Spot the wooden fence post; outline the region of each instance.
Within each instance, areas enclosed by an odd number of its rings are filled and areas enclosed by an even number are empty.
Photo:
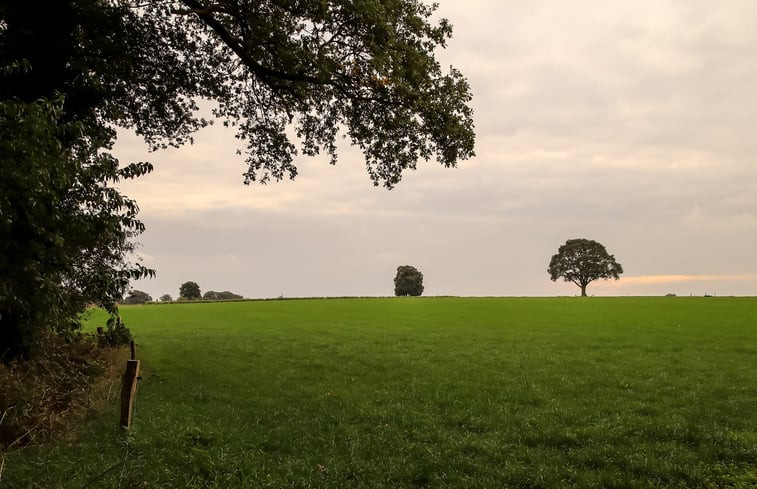
[[[130,428],[132,419],[132,409],[138,381],[140,361],[135,359],[129,359],[127,363],[126,371],[122,379],[121,404],[121,409],[120,426],[125,429]]]

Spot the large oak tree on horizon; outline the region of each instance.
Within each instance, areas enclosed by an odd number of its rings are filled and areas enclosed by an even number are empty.
[[[616,262],[615,257],[609,254],[604,246],[596,241],[582,238],[578,239],[570,239],[564,244],[559,247],[557,254],[553,255],[547,270],[552,281],[562,278],[567,282],[572,282],[581,289],[581,296],[587,296],[586,291],[588,284],[595,280],[613,278],[617,281],[623,272],[622,266]]]

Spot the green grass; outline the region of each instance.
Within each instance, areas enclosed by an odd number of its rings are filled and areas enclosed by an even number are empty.
[[[84,423],[78,442],[7,453],[0,487],[80,488],[111,467],[88,487],[243,488],[568,488],[753,488],[757,486],[757,298],[426,298],[388,299],[297,300],[123,307],[122,316],[136,335],[144,371],[136,405],[135,424],[128,436],[118,435],[116,407]]]

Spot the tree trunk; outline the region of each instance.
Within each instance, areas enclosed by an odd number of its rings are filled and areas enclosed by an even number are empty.
[[[29,359],[31,351],[30,348],[30,341],[31,333],[24,330],[18,316],[12,311],[6,311],[0,314],[0,362],[7,363],[13,360],[23,359]]]
[[[586,287],[587,289],[588,284],[581,284],[581,295],[582,297],[586,297],[587,296],[586,291]]]

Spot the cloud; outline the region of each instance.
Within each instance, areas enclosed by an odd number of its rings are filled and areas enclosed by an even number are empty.
[[[699,230],[704,229],[721,233],[731,231],[748,231],[757,230],[757,219],[754,214],[747,212],[738,210],[734,213],[725,212],[721,209],[718,209],[720,215],[711,215],[704,210],[698,205],[694,205],[690,209],[682,218],[682,222],[685,227]]]
[[[617,281],[618,286],[633,285],[662,284],[669,284],[685,282],[729,281],[753,281],[757,280],[757,274],[729,274],[724,275],[657,275],[637,276],[623,277]]]
[[[468,2],[442,2],[438,12],[454,24],[454,37],[440,54],[443,66],[452,63],[468,77],[474,96],[478,156],[453,170],[422,162],[391,192],[371,186],[360,152],[342,143],[338,166],[330,166],[324,158],[297,158],[300,174],[294,182],[242,186],[243,158],[236,155],[237,141],[221,124],[200,131],[193,146],[146,155],[137,137],[122,133],[116,150],[123,161],[151,159],[156,165],[155,173],[122,185],[124,192],[139,202],[148,230],[143,239],[144,251],[154,256],[159,275],[155,285],[164,293],[196,273],[205,288],[232,290],[252,296],[391,293],[391,278],[398,264],[418,264],[427,278],[428,293],[503,295],[574,294],[570,284],[551,283],[545,265],[561,243],[570,238],[587,237],[602,242],[632,276],[591,285],[597,293],[664,293],[680,285],[697,294],[714,285],[735,294],[757,294],[757,260],[753,250],[757,237],[757,137],[757,98],[751,96],[757,83],[757,33],[752,24],[757,15],[757,1],[594,0],[472,0]]]

